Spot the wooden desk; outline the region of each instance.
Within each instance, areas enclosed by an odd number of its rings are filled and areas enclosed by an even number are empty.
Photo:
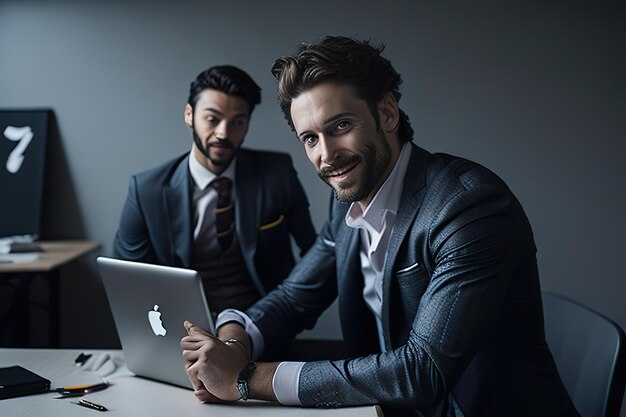
[[[78,258],[83,255],[92,251],[99,247],[100,243],[96,241],[81,241],[76,240],[72,241],[43,241],[38,243],[43,250],[40,254],[40,258],[35,261],[27,263],[4,263],[0,264],[0,274],[9,273],[18,273],[47,272],[52,271]]]
[[[22,278],[30,281],[38,274],[45,275],[49,290],[50,332],[50,343],[52,347],[58,347],[60,334],[60,268],[99,247],[100,243],[96,241],[89,241],[70,240],[66,241],[44,241],[38,242],[42,249],[39,259],[28,263],[0,263],[0,279]],[[9,316],[20,317],[22,321],[29,320],[27,290],[14,301]],[[22,326],[17,335],[24,343],[29,344],[29,329]]]
[[[16,365],[20,365],[50,380],[52,387],[82,384],[99,383],[103,375],[112,385],[104,390],[85,395],[87,399],[107,407],[109,411],[102,415],[109,417],[123,416],[146,417],[194,416],[216,417],[379,417],[383,417],[380,407],[374,405],[334,409],[325,409],[286,407],[273,402],[253,401],[239,402],[231,404],[203,404],[196,400],[191,390],[133,376],[125,366],[122,351],[118,350],[98,351],[90,351],[55,349],[0,349],[0,367]],[[59,395],[50,391],[49,393],[0,400],[0,416],[22,417],[33,416],[62,417],[99,416],[98,412],[73,404],[78,398],[54,399]],[[108,355],[112,364],[106,363],[96,370],[88,371],[74,365],[74,359],[80,352],[91,353],[95,355]],[[107,372],[99,372],[100,368]]]

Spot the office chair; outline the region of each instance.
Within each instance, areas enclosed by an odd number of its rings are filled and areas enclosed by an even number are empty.
[[[546,341],[552,353],[563,382],[575,406],[582,417],[619,417],[626,380],[626,361],[625,334],[618,324],[581,304],[556,294],[544,292],[542,296],[543,300]]]

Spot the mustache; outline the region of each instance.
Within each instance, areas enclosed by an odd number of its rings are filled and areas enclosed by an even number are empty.
[[[234,150],[235,148],[234,144],[227,139],[222,139],[216,142],[211,142],[207,143],[206,148],[212,147],[216,147],[225,148],[229,149]]]

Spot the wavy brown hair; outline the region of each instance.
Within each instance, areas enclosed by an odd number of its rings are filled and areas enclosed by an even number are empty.
[[[292,56],[282,56],[275,61],[272,67],[272,73],[278,81],[278,100],[284,115],[293,131],[294,127],[290,112],[291,102],[302,93],[321,82],[330,80],[348,84],[354,88],[358,97],[365,100],[378,126],[379,120],[376,104],[390,91],[398,102],[402,96],[398,88],[402,82],[400,74],[395,70],[389,60],[381,56],[384,46],[374,47],[367,41],[358,41],[351,38],[338,36],[327,36],[317,43],[302,43]],[[413,131],[406,113],[400,109],[399,137],[401,141],[412,141]]]

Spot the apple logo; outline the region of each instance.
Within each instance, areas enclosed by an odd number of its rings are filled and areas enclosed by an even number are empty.
[[[148,319],[152,329],[155,335],[160,336],[165,336],[167,331],[163,326],[160,316],[162,315],[158,310],[158,305],[155,305],[153,310],[148,311]]]

